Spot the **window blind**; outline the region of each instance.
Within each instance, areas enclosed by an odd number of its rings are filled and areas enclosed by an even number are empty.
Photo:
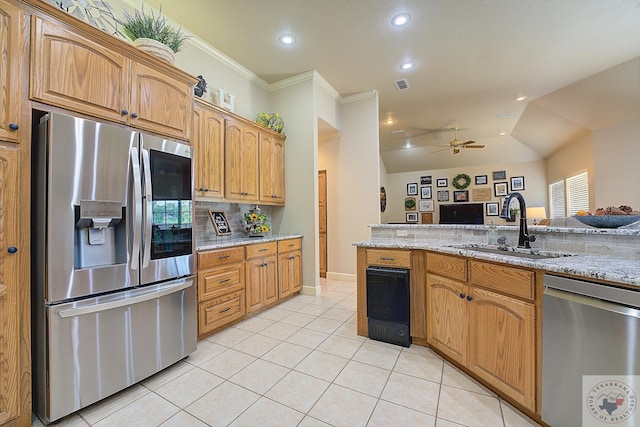
[[[580,210],[589,211],[589,201],[588,178],[587,171],[574,175],[566,179],[566,193],[568,209],[567,215],[570,216],[574,215]]]
[[[564,180],[553,183],[549,185],[549,198],[550,214],[550,218],[561,218],[565,216],[565,184]]]

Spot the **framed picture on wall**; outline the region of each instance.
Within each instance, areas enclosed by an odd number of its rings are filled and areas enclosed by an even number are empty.
[[[416,212],[407,212],[406,215],[406,222],[409,223],[417,223],[418,221],[418,213]]]
[[[408,183],[407,186],[407,195],[409,196],[413,196],[418,195],[418,184],[416,183]]]
[[[437,200],[441,202],[448,201],[449,201],[449,191],[447,190],[438,190],[437,193]]]
[[[486,215],[489,216],[498,216],[499,214],[499,203],[495,202],[485,203],[486,211]]]
[[[443,187],[447,187],[448,185],[448,179],[446,178],[440,178],[438,179],[437,180],[437,187],[441,188]]]
[[[475,188],[472,190],[473,200],[476,201],[487,201],[491,200],[491,189],[489,188]]]
[[[524,182],[524,178],[523,176],[519,176],[517,177],[512,177],[510,178],[511,184],[511,192],[516,191],[521,191],[525,189]]]
[[[477,175],[479,176],[475,176],[475,184],[478,185],[483,185],[487,184],[488,180],[488,179],[487,175]]]
[[[421,176],[420,180],[420,184],[423,185],[431,185],[432,183],[432,176]]]
[[[507,182],[496,182],[498,183],[494,183],[494,193],[495,197],[499,197],[506,196],[508,193],[508,186]]]
[[[432,200],[421,200],[419,203],[419,211],[424,212],[433,212],[434,210],[434,201]]]
[[[432,187],[430,186],[424,186],[422,187],[421,188],[421,199],[431,199],[432,197]]]
[[[458,191],[454,191],[454,197],[453,195],[454,202],[468,202],[469,200],[469,194],[468,190],[460,190]]]
[[[493,179],[494,181],[498,180],[502,180],[506,179],[506,171],[494,171],[492,175],[493,175]]]

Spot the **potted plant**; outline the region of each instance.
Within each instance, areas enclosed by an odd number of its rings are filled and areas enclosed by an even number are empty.
[[[131,39],[136,47],[168,62],[174,65],[175,59],[175,53],[181,50],[183,43],[188,37],[180,29],[176,30],[172,26],[162,14],[162,7],[156,16],[152,10],[150,14],[145,13],[143,6],[142,10],[136,10],[133,15],[129,14],[125,9],[124,14],[124,20],[119,22],[122,27],[122,31],[127,37]]]

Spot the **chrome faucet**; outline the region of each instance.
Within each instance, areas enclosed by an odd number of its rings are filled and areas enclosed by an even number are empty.
[[[530,243],[536,240],[535,235],[529,235],[527,226],[526,215],[526,204],[523,196],[519,192],[515,192],[508,195],[505,200],[500,215],[501,218],[511,219],[511,214],[509,206],[513,198],[517,199],[519,203],[519,207],[521,216],[520,220],[518,244],[518,248],[531,248]]]

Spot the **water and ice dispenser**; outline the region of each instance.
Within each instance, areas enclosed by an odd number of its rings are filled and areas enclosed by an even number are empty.
[[[79,206],[75,206],[75,233],[74,237],[75,255],[75,268],[80,269],[98,266],[126,263],[126,229],[125,210],[121,202],[115,201],[89,200],[82,200]]]

